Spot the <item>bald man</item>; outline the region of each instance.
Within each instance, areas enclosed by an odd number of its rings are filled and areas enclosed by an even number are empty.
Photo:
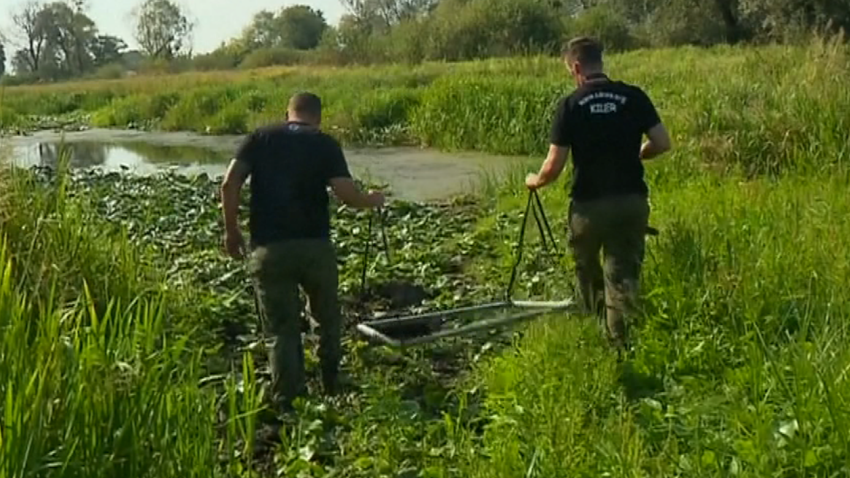
[[[230,256],[241,260],[245,255],[245,242],[238,226],[237,214],[241,189],[247,178],[251,177],[250,222],[251,267],[264,327],[274,336],[275,343],[270,353],[273,399],[282,409],[289,410],[294,399],[306,392],[303,348],[301,334],[301,305],[299,287],[308,295],[311,312],[319,323],[321,331],[319,352],[324,389],[331,394],[336,391],[341,350],[341,316],[338,298],[338,270],[335,249],[330,239],[329,186],[340,201],[353,208],[381,208],[385,199],[380,192],[362,193],[353,180],[340,145],[330,136],[321,131],[322,99],[311,93],[299,93],[290,98],[286,121],[257,129],[244,140],[230,164],[222,186],[222,196],[225,227],[225,247]]]

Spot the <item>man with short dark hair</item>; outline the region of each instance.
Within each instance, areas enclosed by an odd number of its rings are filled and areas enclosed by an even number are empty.
[[[574,170],[569,215],[570,245],[576,265],[578,299],[588,314],[601,307],[603,289],[609,336],[618,347],[628,346],[624,315],[633,310],[637,295],[650,211],[642,161],[656,157],[672,148],[670,138],[651,100],[640,88],[620,81],[613,81],[604,72],[601,45],[593,39],[582,37],[570,41],[564,53],[564,60],[578,87],[559,102],[550,133],[549,153],[538,174],[530,174],[525,181],[529,189],[540,188],[556,180],[565,166],[567,154],[572,153]],[[604,256],[604,271],[599,262],[600,249]],[[641,143],[644,135],[648,136],[648,142]]]
[[[233,258],[244,257],[245,243],[238,225],[237,216],[241,189],[247,178],[251,177],[250,221],[251,267],[264,326],[273,334],[275,343],[270,354],[273,400],[287,410],[294,399],[304,393],[306,388],[301,330],[301,304],[298,286],[303,288],[309,299],[310,310],[319,323],[321,330],[319,352],[324,389],[331,394],[336,390],[341,350],[341,316],[338,298],[338,270],[335,250],[330,238],[329,185],[344,204],[357,208],[380,208],[385,198],[380,192],[362,193],[352,179],[342,150],[335,139],[321,131],[321,99],[312,93],[299,93],[290,98],[286,122],[260,128],[246,137],[229,166],[222,187],[226,250]]]

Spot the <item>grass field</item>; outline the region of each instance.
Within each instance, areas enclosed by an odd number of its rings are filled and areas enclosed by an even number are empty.
[[[261,425],[265,361],[242,268],[222,258],[215,181],[172,177],[162,180],[88,174],[6,173],[0,195],[4,244],[0,251],[0,377],[0,476],[253,476],[250,469],[287,476],[404,477],[800,477],[828,477],[849,475],[850,371],[850,296],[848,127],[850,57],[842,46],[815,44],[807,48],[720,49],[641,52],[611,58],[611,74],[646,86],[674,135],[676,152],[647,166],[657,238],[651,239],[644,277],[644,312],[635,323],[636,351],[619,364],[589,319],[554,315],[504,334],[448,341],[403,353],[364,344],[349,326],[344,366],[361,390],[337,399],[311,398],[286,426],[279,446],[254,454],[253,432]],[[533,155],[545,150],[551,104],[569,88],[557,62],[531,59],[376,70],[265,71],[236,76],[187,76],[6,90],[2,107],[5,117],[90,112],[97,122],[135,102],[152,105],[171,94],[176,100],[151,126],[195,129],[227,110],[244,112],[243,102],[266,101],[245,119],[248,126],[276,115],[288,93],[306,84],[328,97],[329,120],[348,141],[375,141],[392,128],[403,138],[442,147]],[[443,206],[394,203],[388,214],[393,267],[380,255],[369,278],[374,286],[399,278],[434,292],[430,307],[446,307],[488,300],[503,289],[526,197],[521,172],[487,185],[483,196]],[[559,265],[542,257],[532,228],[517,291],[521,296],[550,298],[571,292],[570,259]],[[348,316],[355,316],[365,216],[341,209],[334,216]],[[560,183],[542,193],[562,250],[566,197]],[[181,123],[199,101],[223,107]],[[316,356],[311,344],[308,360],[311,382],[316,382]],[[385,308],[377,289],[369,308]],[[66,98],[77,98],[63,111],[52,106]],[[156,120],[152,108],[133,121]]]

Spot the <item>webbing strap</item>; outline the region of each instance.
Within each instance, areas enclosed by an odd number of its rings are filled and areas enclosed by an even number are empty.
[[[364,254],[360,288],[361,300],[365,299],[366,289],[366,279],[369,262],[369,255],[372,236],[373,223],[376,214],[378,215],[381,232],[384,251],[388,260],[391,264],[391,259],[386,230],[386,224],[385,211],[381,209],[377,211],[373,210],[369,216],[367,231],[364,242]]]
[[[525,232],[529,214],[531,210],[537,224],[543,246],[546,251],[550,252],[549,242],[547,244],[547,234],[552,247],[557,250],[557,245],[539,195],[536,190],[530,190],[527,203],[519,233],[517,244],[517,253],[515,262],[512,269],[510,279],[505,294],[505,300],[510,300],[512,292],[516,279],[519,265],[522,259]]]
[[[527,203],[519,233],[517,248],[517,257],[512,269],[510,279],[505,294],[506,300],[509,300],[516,280],[519,265],[522,259],[525,233],[530,211],[534,217],[544,249],[550,254],[552,249],[557,250],[557,244],[541,200],[536,190],[530,190]],[[365,299],[366,289],[366,280],[369,263],[374,220],[377,213],[384,251],[390,264],[391,259],[386,230],[386,222],[385,211],[380,210],[371,212],[369,217],[366,234],[364,240],[364,254],[360,288],[361,300]]]

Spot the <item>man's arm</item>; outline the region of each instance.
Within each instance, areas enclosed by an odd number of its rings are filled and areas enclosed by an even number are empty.
[[[233,159],[230,164],[225,174],[221,189],[221,197],[223,209],[225,229],[228,232],[238,231],[238,209],[240,201],[241,190],[250,172],[250,168],[245,162],[238,159]]]
[[[659,123],[647,131],[648,140],[642,146],[640,156],[642,160],[647,160],[652,159],[670,150],[672,146],[670,137],[663,123]]]
[[[638,89],[639,93],[638,110],[641,119],[642,129],[648,137],[648,141],[643,144],[640,153],[641,160],[647,160],[652,159],[670,150],[672,146],[670,137],[652,101],[644,91]]]
[[[555,181],[560,175],[566,165],[566,161],[570,148],[554,144],[550,144],[549,152],[540,169],[537,174],[530,174],[525,181],[528,188],[535,189],[543,187]]]
[[[383,193],[370,191],[368,194],[364,194],[351,177],[336,177],[330,179],[329,183],[336,197],[346,205],[353,208],[371,208],[383,206],[384,200]]]
[[[372,208],[384,206],[384,196],[379,192],[374,192],[370,191],[367,195],[363,193],[353,180],[342,150],[338,143],[334,140],[329,138],[327,143],[328,149],[326,168],[326,176],[328,183],[336,197],[342,202],[348,206],[354,208]]]
[[[548,154],[537,174],[529,174],[526,180],[526,186],[531,189],[541,188],[555,181],[564,169],[572,141],[573,129],[571,125],[571,106],[570,97],[565,97],[558,103],[550,130],[550,145]]]

